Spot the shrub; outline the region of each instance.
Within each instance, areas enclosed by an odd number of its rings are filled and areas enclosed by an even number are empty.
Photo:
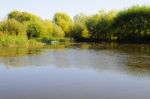
[[[45,30],[45,29],[42,23],[37,21],[32,21],[28,24],[27,28],[26,33],[27,31],[27,36],[29,39],[33,38],[37,38],[41,36],[43,32],[44,34]]]
[[[9,20],[2,21],[0,24],[0,29],[1,33],[5,34],[16,35],[24,35],[25,33],[25,26],[19,22],[13,19],[7,19]]]

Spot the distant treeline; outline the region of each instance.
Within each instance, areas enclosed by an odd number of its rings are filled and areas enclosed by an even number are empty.
[[[74,17],[74,19],[71,19],[70,16],[65,13],[56,13],[54,16],[53,20],[44,20],[41,18],[37,16],[27,12],[13,11],[9,13],[7,19],[4,20],[0,22],[0,44],[4,46],[6,41],[8,46],[12,42],[11,38],[19,38],[27,40],[34,40],[42,42],[48,42],[52,40],[64,40],[68,38],[75,41],[82,42],[93,42],[110,41],[125,42],[146,43],[150,43],[150,7],[148,6],[133,6],[133,7],[119,11],[114,11],[106,12],[102,10],[97,13],[98,14],[88,16],[84,14],[79,14]],[[15,40],[13,39],[15,44],[21,42],[20,39]],[[7,38],[8,36],[9,40]]]
[[[78,41],[88,41],[92,42],[109,41],[128,42],[133,42],[137,43],[142,42],[150,43],[150,7],[148,6],[133,6],[133,7],[116,12],[117,11],[104,12],[106,11],[101,11],[97,14],[90,16],[86,16],[82,14],[75,16],[72,31],[74,39]]]

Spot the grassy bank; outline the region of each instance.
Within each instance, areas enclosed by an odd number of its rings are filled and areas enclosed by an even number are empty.
[[[43,43],[33,39],[29,40],[28,41],[27,37],[23,36],[19,36],[9,35],[1,35],[0,38],[0,47],[31,47],[35,46],[34,47],[42,46],[45,44]]]

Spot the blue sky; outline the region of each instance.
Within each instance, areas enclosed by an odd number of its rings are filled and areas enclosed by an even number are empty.
[[[6,18],[7,14],[11,11],[16,10],[25,11],[33,13],[45,19],[52,19],[54,13],[59,12],[65,12],[69,14],[69,15],[73,17],[75,15],[82,12],[86,14],[90,14],[97,13],[100,9],[109,10],[117,10],[129,7],[133,5],[139,4],[140,5],[150,5],[150,0],[0,0],[0,19],[2,19]]]

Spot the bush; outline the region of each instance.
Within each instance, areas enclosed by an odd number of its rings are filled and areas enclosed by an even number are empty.
[[[0,38],[0,46],[3,47],[11,47],[22,46],[26,46],[27,44],[27,38],[24,36],[20,36],[6,35],[1,35]]]
[[[25,33],[25,26],[19,22],[13,19],[7,19],[9,20],[2,21],[0,24],[0,32],[4,34],[17,35],[24,35]]]
[[[29,39],[33,38],[37,38],[41,36],[45,31],[45,29],[42,23],[37,21],[32,21],[34,22],[31,22],[28,24],[26,32],[27,32],[27,36]]]

